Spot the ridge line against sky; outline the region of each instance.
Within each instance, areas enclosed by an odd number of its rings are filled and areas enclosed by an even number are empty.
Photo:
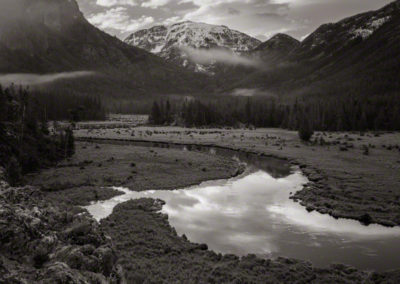
[[[91,23],[103,30],[122,39],[126,38],[131,33],[144,28],[148,28],[158,24],[170,24],[187,20],[219,25],[225,25],[232,29],[240,31],[264,41],[277,33],[286,33],[300,40],[312,32],[323,23],[335,22],[349,16],[364,12],[381,8],[393,0],[76,0],[85,16]]]

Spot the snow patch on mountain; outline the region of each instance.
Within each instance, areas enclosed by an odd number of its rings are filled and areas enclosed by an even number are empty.
[[[257,47],[261,42],[258,40],[238,31],[232,30],[225,26],[212,25],[204,23],[199,23],[187,21],[179,23],[163,26],[155,26],[151,28],[138,31],[132,34],[126,38],[125,42],[131,45],[145,49],[166,59],[177,63],[198,72],[205,72],[217,61],[216,58],[211,58],[210,62],[193,62],[193,52],[188,54],[187,47],[191,50],[201,50],[202,55],[207,50],[221,50],[219,55],[228,52],[238,55],[244,52],[250,51]],[[228,55],[223,58],[228,58]]]
[[[155,53],[159,53],[173,47],[178,47],[182,46],[196,48],[205,48],[220,47],[227,48],[235,52],[245,52],[253,49],[261,43],[260,41],[245,34],[234,30],[232,30],[225,26],[211,25],[209,24],[188,21],[165,26],[156,26],[151,28],[138,31],[127,37],[125,41],[129,44],[146,49]]]
[[[350,35],[351,33],[353,35],[352,39],[359,37],[360,37],[364,40],[368,38],[378,29],[384,24],[391,19],[391,16],[385,16],[387,17],[378,18],[380,19],[372,18],[370,22],[365,23],[362,27],[359,27],[350,31]]]

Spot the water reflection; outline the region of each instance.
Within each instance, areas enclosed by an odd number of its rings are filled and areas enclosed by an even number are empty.
[[[378,225],[364,226],[357,221],[333,218],[316,212],[308,213],[303,207],[289,199],[290,192],[298,191],[307,180],[300,172],[295,172],[283,178],[275,178],[261,169],[233,179],[209,182],[194,187],[172,191],[158,191],[134,192],[121,188],[126,194],[107,201],[94,204],[86,208],[97,220],[109,215],[116,204],[132,199],[146,197],[159,198],[167,202],[161,211],[169,215],[169,221],[179,234],[185,234],[191,241],[208,244],[209,248],[218,252],[242,255],[253,253],[263,256],[284,256],[311,260],[315,265],[322,266],[336,262],[349,264],[364,269],[381,270],[395,268],[400,261],[400,228],[386,228]]]

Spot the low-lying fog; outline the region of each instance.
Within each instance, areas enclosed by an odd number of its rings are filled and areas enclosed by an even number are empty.
[[[97,73],[90,71],[76,71],[74,72],[65,72],[49,74],[42,74],[22,73],[4,74],[0,74],[0,85],[8,86],[12,84],[24,86],[31,86],[44,84],[53,82],[58,80],[65,79],[73,79],[82,77],[93,76]]]

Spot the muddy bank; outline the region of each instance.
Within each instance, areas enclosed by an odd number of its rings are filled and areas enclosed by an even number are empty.
[[[301,191],[297,192],[293,199],[298,201],[310,211],[315,210],[335,217],[356,219],[365,224],[376,223],[388,226],[400,225],[400,149],[400,133],[375,134],[371,133],[316,133],[313,138],[313,143],[304,144],[299,141],[296,132],[277,129],[237,130],[211,129],[191,129],[167,127],[142,127],[131,129],[113,129],[90,131],[77,131],[76,136],[83,138],[134,140],[142,140],[197,145],[207,145],[245,151],[286,159],[293,164],[299,165],[312,182]]]
[[[281,258],[273,259],[261,259],[251,255],[241,258],[234,255],[222,255],[209,251],[206,244],[197,244],[189,242],[185,236],[178,236],[175,230],[168,224],[168,216],[158,213],[164,202],[151,199],[140,199],[130,201],[117,205],[111,215],[101,221],[101,226],[112,238],[116,246],[119,256],[119,263],[123,266],[128,283],[170,283],[174,282],[187,283],[379,283],[383,282],[392,283],[399,279],[399,273],[394,272],[382,273],[372,273],[360,271],[354,268],[339,264],[324,268],[313,267],[309,262],[298,260]]]

